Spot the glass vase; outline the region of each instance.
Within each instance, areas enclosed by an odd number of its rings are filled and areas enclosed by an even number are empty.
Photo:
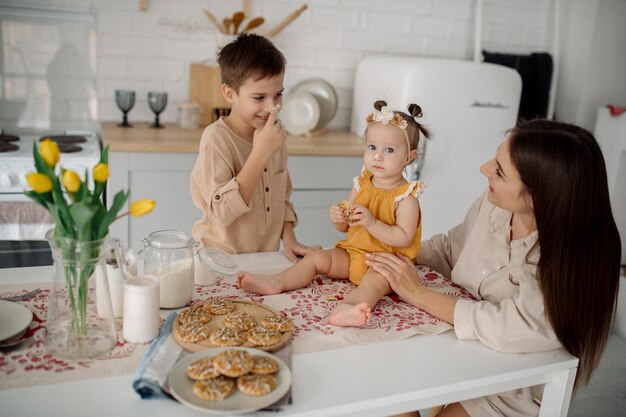
[[[107,238],[94,241],[81,241],[71,238],[54,236],[53,229],[46,236],[52,250],[54,275],[48,304],[45,343],[46,351],[56,357],[68,359],[89,359],[103,356],[113,349],[117,341],[117,335],[114,324],[104,258],[105,251],[110,250]],[[98,296],[96,302],[96,269],[105,278],[98,280]]]

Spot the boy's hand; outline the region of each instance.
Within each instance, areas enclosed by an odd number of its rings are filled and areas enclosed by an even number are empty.
[[[296,241],[283,241],[284,245],[284,252],[288,259],[295,263],[298,261],[298,257],[304,256],[310,252],[317,249],[321,249],[321,246],[315,246],[311,247],[303,245]]]
[[[260,129],[255,130],[253,137],[253,151],[261,152],[268,158],[283,144],[286,138],[286,133],[282,126],[278,116],[281,106],[277,104],[272,110],[264,127]]]

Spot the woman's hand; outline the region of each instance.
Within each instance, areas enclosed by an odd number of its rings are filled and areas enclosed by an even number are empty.
[[[352,226],[360,226],[366,229],[368,229],[376,224],[376,220],[368,209],[362,205],[353,205],[353,211],[352,220],[353,218]]]
[[[394,254],[379,252],[375,253],[367,253],[365,263],[375,271],[379,273],[387,280],[393,291],[405,301],[413,305],[417,306],[417,300],[423,288],[419,280],[418,274],[415,265],[410,259],[400,254]]]

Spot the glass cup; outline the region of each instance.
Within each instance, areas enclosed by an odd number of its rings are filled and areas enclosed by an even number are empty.
[[[163,128],[164,126],[160,124],[159,118],[159,114],[166,108],[167,102],[167,93],[163,92],[148,92],[148,103],[151,109],[155,114],[155,123],[149,126],[155,128]]]
[[[127,118],[127,114],[133,107],[135,103],[135,92],[128,90],[115,90],[115,100],[118,107],[123,113],[123,119],[122,123],[118,124],[119,127],[132,127],[132,125],[128,122]]]

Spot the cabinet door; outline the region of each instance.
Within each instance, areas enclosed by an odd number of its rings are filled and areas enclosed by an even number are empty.
[[[319,245],[325,248],[335,247],[336,242],[345,238],[347,234],[337,231],[334,225],[329,218],[328,211],[330,206],[348,197],[349,190],[317,191],[310,190],[308,191],[293,191],[291,199],[298,217],[298,224],[295,230],[296,236],[300,243],[311,246]]]

